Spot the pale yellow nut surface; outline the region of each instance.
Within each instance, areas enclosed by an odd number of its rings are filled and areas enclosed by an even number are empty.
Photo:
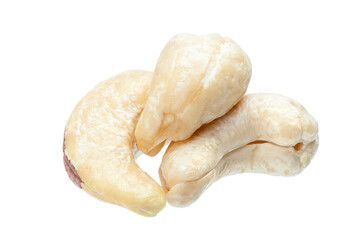
[[[160,149],[159,145],[168,139],[174,141],[184,140],[191,136],[200,126],[213,120],[223,115],[231,109],[245,93],[251,76],[251,63],[245,52],[232,40],[216,34],[203,35],[199,36],[190,34],[179,34],[172,38],[165,46],[158,60],[156,67],[147,102],[137,125],[135,134],[139,149],[150,155],[155,155]]]
[[[148,216],[156,215],[166,204],[166,199],[164,191],[150,176],[140,169],[134,160],[133,152],[136,148],[134,144],[134,133],[136,124],[146,101],[150,84],[153,76],[152,72],[134,70],[124,72],[105,81],[100,83],[79,102],[73,111],[66,125],[65,138],[65,154],[81,179],[81,187],[89,193],[102,200],[125,207],[140,214]]]
[[[224,116],[201,128],[189,139],[171,144],[164,155],[159,172],[162,183],[167,193],[167,199],[170,204],[181,207],[189,205],[199,197],[203,191],[215,181],[224,176],[236,173],[252,172],[286,176],[295,175],[301,172],[310,162],[318,147],[318,126],[316,120],[297,102],[284,96],[273,94],[248,94],[229,112]]]

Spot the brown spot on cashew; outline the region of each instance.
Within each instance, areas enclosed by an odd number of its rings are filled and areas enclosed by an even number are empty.
[[[70,179],[77,187],[81,188],[81,185],[82,181],[80,177],[77,173],[74,167],[70,161],[69,160],[65,152],[65,136],[64,134],[63,147],[63,160],[65,169]]]

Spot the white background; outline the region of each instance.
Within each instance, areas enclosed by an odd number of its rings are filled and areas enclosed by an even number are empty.
[[[1,170],[0,239],[9,239],[360,239],[360,162],[359,151],[360,119],[359,115],[360,47],[360,8],[357,1],[184,1],[6,1],[0,0],[0,112]],[[316,156],[306,170],[295,178],[275,177],[257,174],[243,174],[224,178],[208,189],[197,202],[187,208],[175,208],[168,205],[154,218],[143,217],[120,207],[99,201],[73,185],[66,175],[62,160],[62,145],[64,126],[75,104],[97,83],[127,69],[153,70],[162,47],[172,36],[181,32],[201,34],[216,32],[232,38],[247,52],[253,64],[253,75],[248,92],[272,92],[284,94],[300,101],[318,121],[320,129],[320,145]],[[156,179],[161,155],[154,158],[141,158],[138,163]]]

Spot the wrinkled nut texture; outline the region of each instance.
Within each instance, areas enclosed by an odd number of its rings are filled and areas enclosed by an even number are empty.
[[[134,70],[124,72],[106,81],[100,83],[79,102],[73,111],[66,125],[64,144],[64,157],[65,165],[71,179],[89,193],[102,200],[125,207],[133,211],[146,216],[152,216],[159,212],[166,204],[166,199],[164,191],[151,177],[141,170],[134,160],[133,152],[136,148],[134,142],[134,133],[136,124],[145,104],[153,74],[152,72]]]
[[[170,204],[180,207],[187,206],[197,199],[206,188],[221,177],[235,173],[250,172],[287,176],[299,174],[308,164],[315,154],[318,146],[318,126],[316,120],[297,102],[289,98],[275,94],[260,93],[244,96],[234,108],[224,116],[197,130],[191,138],[180,142],[171,143],[164,156],[159,170],[160,178],[167,195],[167,199]]]
[[[149,155],[156,155],[160,150],[163,142],[168,139],[174,141],[187,139],[202,125],[211,121],[223,115],[233,107],[245,93],[251,76],[251,63],[245,52],[231,39],[222,37],[217,34],[212,34],[199,36],[188,34],[179,34],[170,40],[164,48],[158,60],[150,90],[149,96],[136,128],[135,134],[138,146],[141,151]]]

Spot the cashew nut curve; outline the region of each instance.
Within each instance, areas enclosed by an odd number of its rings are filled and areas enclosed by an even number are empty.
[[[154,155],[159,152],[165,140],[177,141],[187,139],[202,125],[210,122],[228,112],[240,99],[245,94],[251,75],[251,63],[245,52],[232,40],[216,34],[203,35],[199,36],[190,34],[179,34],[174,37],[166,44],[158,60],[154,74],[154,78],[150,88],[149,96],[136,128],[135,134],[138,146],[141,151],[149,155]]]
[[[197,199],[205,189],[221,177],[235,173],[252,172],[286,176],[298,174],[309,164],[318,147],[318,126],[316,120],[297,102],[285,96],[274,94],[261,93],[245,95],[236,106],[224,116],[198,129],[191,138],[183,141],[171,143],[164,156],[159,170],[160,178],[167,195],[168,202],[172,205],[180,207],[187,206]]]
[[[166,205],[166,198],[163,189],[135,163],[133,153],[136,149],[134,138],[135,127],[146,101],[153,73],[139,70],[124,72],[105,81],[100,83],[79,102],[73,111],[66,125],[64,140],[64,161],[67,172],[75,184],[90,194],[107,202],[122,206],[145,216],[154,216]]]

